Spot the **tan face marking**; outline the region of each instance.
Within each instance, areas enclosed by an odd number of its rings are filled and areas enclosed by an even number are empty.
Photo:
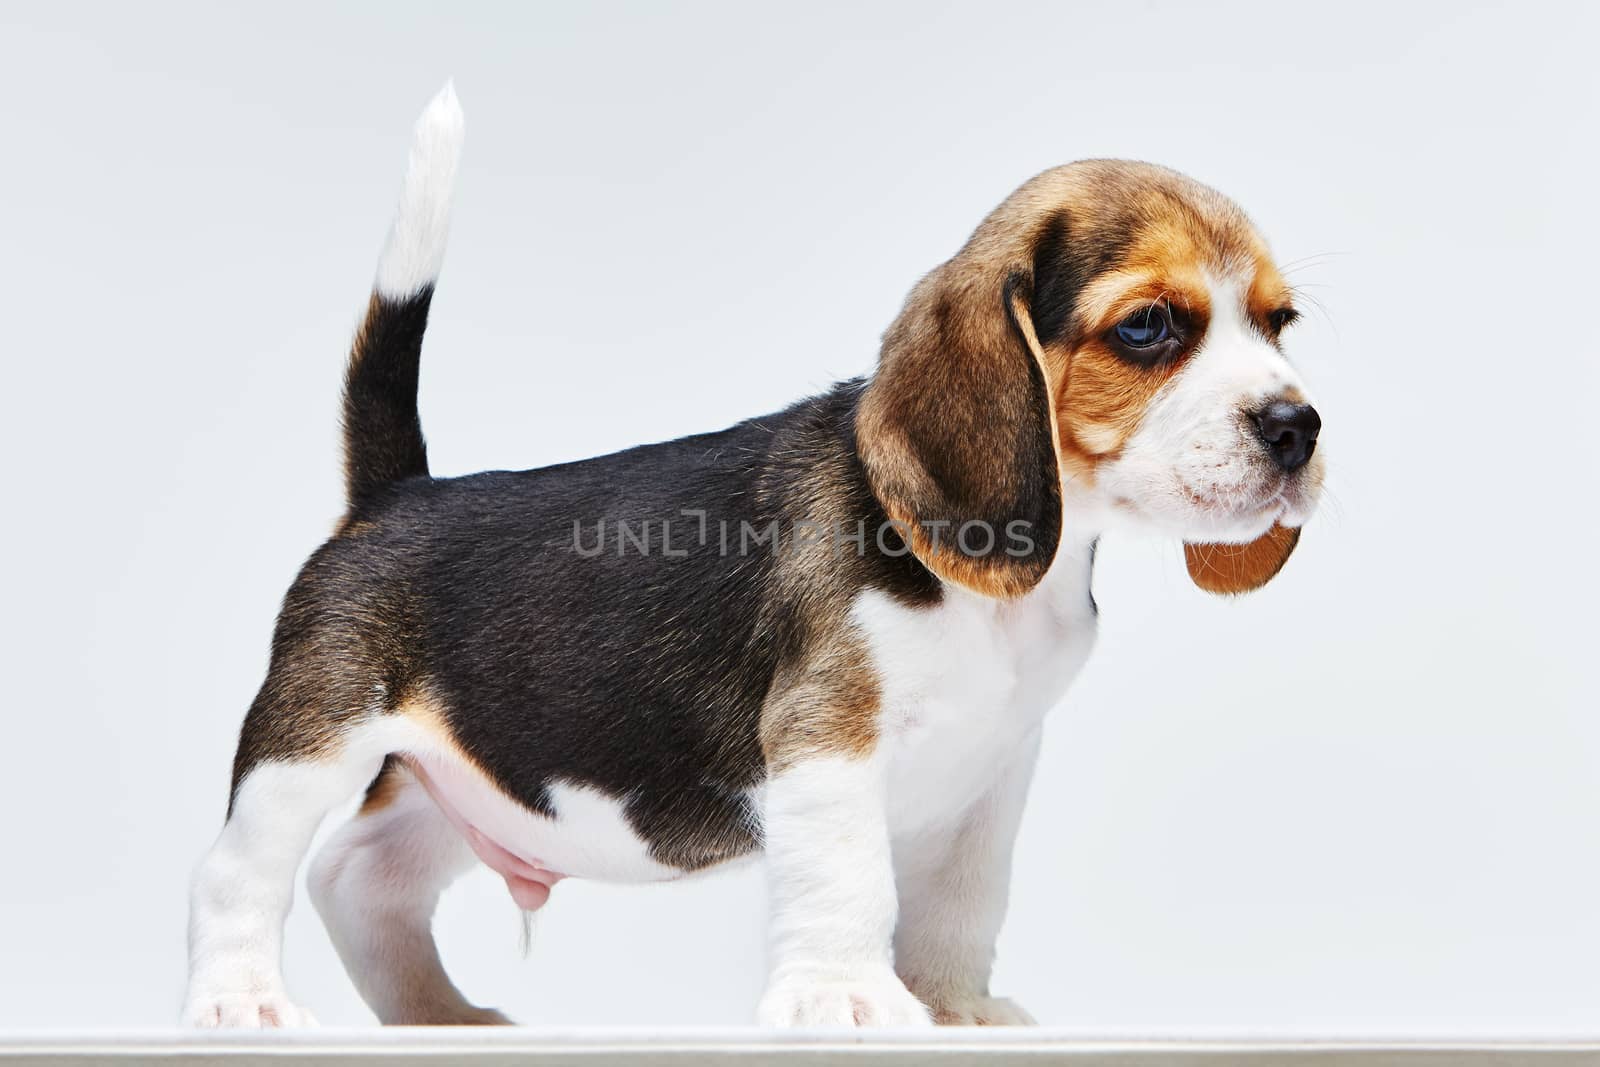
[[[1116,514],[1152,520],[1183,537],[1197,531],[1223,539],[1271,511],[1272,501],[1245,499],[1280,478],[1247,420],[1270,389],[1291,396],[1299,381],[1274,346],[1291,293],[1247,217],[1222,195],[1167,169],[1147,164],[1100,160],[1058,167],[1027,182],[985,219],[959,253],[919,282],[886,338],[877,374],[862,401],[856,436],[872,487],[890,516],[911,528],[912,551],[940,578],[991,596],[1011,599],[1037,583],[1054,551],[1067,491],[1090,494]],[[985,520],[1022,515],[1045,537],[1045,550],[1011,561],[967,556],[918,536],[920,520]],[[1117,338],[1116,326],[1130,314],[1159,307],[1171,341],[1149,353]],[[1308,507],[1316,473],[1300,477]]]
[[[1274,313],[1293,309],[1293,291],[1271,259],[1263,253],[1255,260],[1253,276],[1246,292],[1246,307],[1251,322],[1269,339],[1276,341],[1278,332],[1273,322]]]
[[[1049,362],[1065,369],[1055,387],[1064,473],[1091,483],[1099,460],[1117,455],[1139,424],[1153,399],[1203,341],[1212,313],[1208,275],[1236,271],[1241,263],[1255,264],[1252,298],[1260,306],[1259,321],[1265,331],[1272,311],[1286,305],[1287,288],[1266,253],[1265,246],[1240,213],[1224,202],[1212,203],[1186,189],[1187,180],[1172,175],[1169,181],[1132,195],[1125,211],[1135,230],[1123,253],[1078,292],[1071,333],[1055,342],[1063,351]],[[1158,305],[1169,307],[1185,340],[1178,356],[1148,367],[1126,360],[1107,339],[1118,323],[1139,310]],[[1078,205],[1077,214],[1105,213],[1103,203],[1090,210]]]

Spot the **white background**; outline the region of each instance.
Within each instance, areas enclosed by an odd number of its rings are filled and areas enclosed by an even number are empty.
[[[444,5],[6,8],[0,15],[0,345],[6,434],[0,1026],[169,1025],[181,998],[186,876],[221,822],[236,727],[262,673],[277,598],[340,511],[335,408],[342,364],[398,188],[412,118],[448,75],[455,75],[469,123],[454,232],[426,346],[421,404],[436,474],[544,464],[732,423],[872,367],[877,338],[915,278],[949,255],[993,204],[1037,170],[1079,157],[1124,155],[1168,163],[1232,194],[1255,216],[1312,306],[1290,342],[1325,416],[1333,492],[1285,573],[1264,593],[1227,603],[1188,586],[1175,544],[1105,543],[1096,582],[1104,619],[1098,654],[1053,720],[1026,823],[996,984],[1046,1021],[1100,1033],[1594,1033],[1600,1030],[1600,718],[1593,690],[1596,354],[1594,5],[1143,3],[1092,5]],[[743,1023],[762,984],[762,876],[755,868],[655,889],[563,883],[520,959],[517,916],[496,879],[480,870],[447,895],[437,922],[447,962],[468,994],[530,1023]],[[289,921],[287,973],[294,994],[328,1023],[369,1021],[308,906]]]

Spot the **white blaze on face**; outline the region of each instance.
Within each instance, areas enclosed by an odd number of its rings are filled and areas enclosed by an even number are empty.
[[[1306,401],[1304,384],[1280,351],[1250,323],[1245,300],[1249,280],[1230,273],[1206,276],[1212,305],[1206,332],[1197,350],[1153,399],[1139,425],[1116,458],[1101,466],[1100,483],[1106,492],[1145,524],[1193,540],[1249,542],[1278,521],[1297,526],[1309,516],[1321,478],[1320,456],[1294,475],[1286,476],[1269,457],[1250,415],[1272,399],[1288,394]]]

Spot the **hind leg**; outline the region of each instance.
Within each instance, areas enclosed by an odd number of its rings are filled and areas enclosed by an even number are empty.
[[[250,1028],[305,1025],[313,1020],[287,998],[281,972],[282,926],[290,908],[297,869],[321,820],[331,809],[359,791],[380,768],[383,751],[364,751],[365,746],[342,744],[319,754],[257,762],[239,777],[225,825],[196,872],[192,883],[189,934],[190,971],[183,1018],[189,1026]]]
[[[432,917],[441,892],[476,862],[471,850],[411,772],[399,761],[390,761],[373,784],[361,809],[314,858],[308,882],[310,893],[349,974],[367,1004],[385,1025],[477,1025],[509,1023],[499,1012],[472,1006],[452,983],[442,965],[431,930]]]

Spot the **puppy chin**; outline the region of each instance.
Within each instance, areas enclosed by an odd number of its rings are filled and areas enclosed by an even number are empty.
[[[1284,518],[1284,509],[1280,502],[1267,507],[1233,515],[1220,516],[1209,514],[1197,516],[1182,532],[1182,539],[1192,543],[1246,544],[1259,538]]]
[[[1108,516],[1107,528],[1126,532],[1175,538],[1193,543],[1248,543],[1262,536],[1284,514],[1284,503],[1277,499],[1255,507],[1236,510],[1199,506],[1175,493],[1144,501],[1119,499]]]
[[[1203,495],[1192,487],[1202,477],[1182,468],[1157,470],[1126,463],[1110,469],[1100,489],[1109,504],[1106,527],[1176,538],[1192,543],[1249,544],[1277,525],[1301,527],[1315,512],[1322,482],[1322,461],[1319,455],[1304,470],[1292,476],[1246,464],[1219,487],[1214,482]],[[1213,478],[1212,467],[1203,472]]]
[[[1194,528],[1185,531],[1184,539],[1194,542],[1249,544],[1277,524],[1289,528],[1301,528],[1315,513],[1320,497],[1323,475],[1320,455],[1310,465],[1293,475],[1279,478],[1275,492],[1270,486],[1262,488],[1262,503],[1228,511],[1216,511],[1202,507],[1196,510]]]
[[[1284,512],[1279,521],[1283,526],[1297,528],[1303,526],[1314,514],[1320,500],[1324,471],[1321,456],[1315,456],[1310,464],[1296,477],[1291,480],[1282,493]]]
[[[1281,525],[1291,528],[1303,527],[1310,519],[1317,509],[1315,499],[1300,499],[1286,503],[1282,516],[1277,520]]]

